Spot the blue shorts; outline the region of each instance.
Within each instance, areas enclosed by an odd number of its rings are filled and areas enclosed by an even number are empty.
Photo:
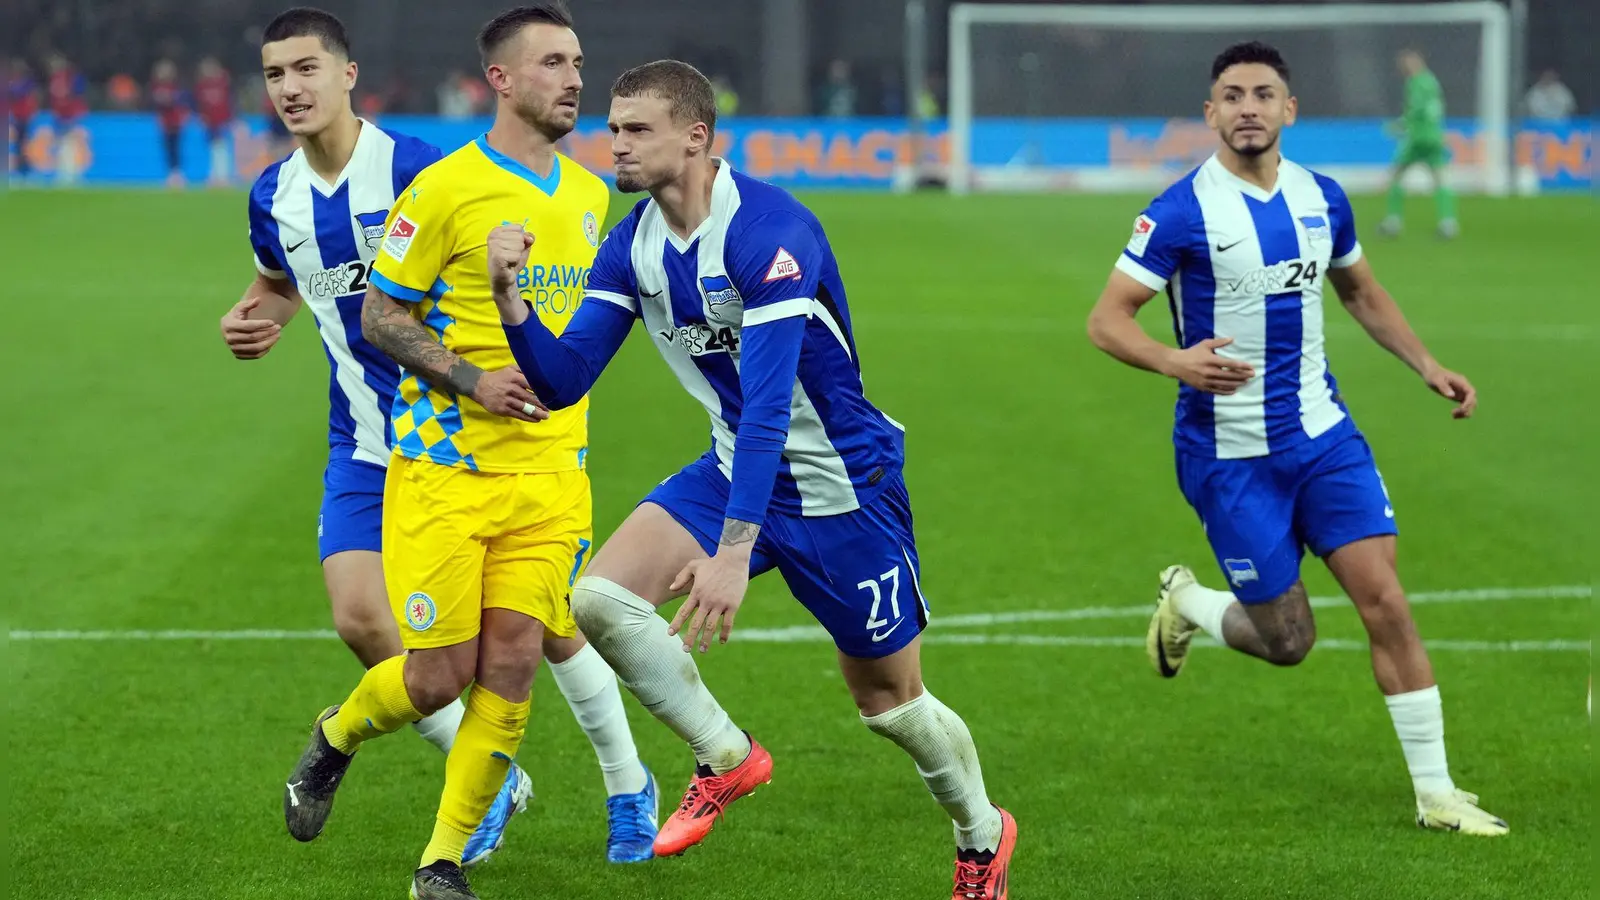
[[[384,466],[349,458],[333,458],[328,461],[324,476],[324,491],[318,524],[319,559],[325,560],[333,554],[353,550],[366,550],[381,552],[382,512],[384,489],[387,470]]]
[[[776,567],[793,594],[829,632],[839,650],[848,656],[868,659],[885,657],[905,647],[927,626],[929,608],[919,584],[920,564],[915,542],[909,497],[901,473],[895,472],[867,506],[846,514],[812,517],[769,511],[751,555],[752,578]],[[716,553],[731,485],[711,455],[698,459],[657,487],[643,500],[663,508],[698,540],[707,555]]]
[[[1299,566],[1305,547],[1320,558],[1359,539],[1397,533],[1394,511],[1368,443],[1348,420],[1323,435],[1278,454],[1245,459],[1215,459],[1177,452],[1177,471],[1181,491],[1200,517],[1221,570],[1236,597],[1243,603],[1262,603],[1283,595],[1300,579]]]

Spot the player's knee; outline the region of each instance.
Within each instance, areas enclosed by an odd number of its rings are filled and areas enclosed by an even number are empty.
[[[540,648],[541,636],[524,636],[517,639],[498,642],[485,641],[480,644],[480,656],[475,679],[497,693],[505,694],[502,688],[512,691],[531,683],[541,657]]]
[[[502,697],[513,698],[525,697],[535,677],[539,655],[535,648],[527,648],[525,653],[515,656],[504,656],[481,659],[475,679],[480,686]]]
[[[503,697],[512,697],[524,694],[532,681],[541,657],[541,646],[548,629],[543,622],[533,617],[510,611],[490,608],[485,613],[477,647],[476,681],[485,688]]]
[[[915,672],[900,671],[889,667],[870,667],[857,665],[846,670],[847,686],[859,713],[865,717],[877,716],[911,702],[925,693],[920,679]]]
[[[876,685],[859,687],[852,685],[849,690],[860,715],[864,717],[877,716],[902,706],[920,696],[920,685]]]
[[[617,604],[607,596],[592,589],[591,580],[588,576],[578,581],[573,591],[571,601],[574,618],[583,634],[591,636],[607,632],[615,624]]]
[[[1375,592],[1370,596],[1359,599],[1355,604],[1369,633],[1379,638],[1392,635],[1403,635],[1415,633],[1415,627],[1404,591],[1396,585]]]
[[[413,652],[408,658],[405,670],[405,682],[408,695],[416,709],[426,716],[438,711],[461,697],[476,676],[475,655],[453,653],[454,647]]]
[[[461,696],[468,685],[462,683],[459,690],[454,690],[454,686],[437,680],[419,682],[408,685],[408,694],[417,711],[427,716],[439,711]]]
[[[380,610],[346,604],[336,604],[333,611],[334,627],[341,640],[362,660],[369,665],[398,654],[402,651],[392,613],[386,606]]]
[[[598,646],[606,643],[609,637],[632,620],[643,620],[644,616],[654,612],[646,602],[609,580],[586,575],[577,582],[572,595],[572,607],[574,618],[583,634]]]
[[[419,677],[407,679],[407,693],[416,709],[425,716],[433,714],[461,697],[474,678],[469,674],[464,677],[448,668],[439,668]]]
[[[1315,627],[1309,624],[1270,635],[1262,635],[1268,652],[1267,661],[1278,666],[1291,667],[1300,664],[1309,654],[1315,642]]]

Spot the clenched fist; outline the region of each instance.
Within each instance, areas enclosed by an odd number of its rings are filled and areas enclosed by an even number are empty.
[[[494,228],[489,234],[487,241],[488,263],[491,285],[497,295],[514,287],[519,272],[526,266],[530,250],[535,240],[533,235],[527,232],[521,224],[508,223]]]

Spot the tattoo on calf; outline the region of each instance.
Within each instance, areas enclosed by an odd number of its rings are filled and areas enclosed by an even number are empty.
[[[1262,636],[1268,638],[1300,634],[1312,627],[1314,622],[1306,591],[1302,583],[1298,582],[1287,591],[1270,602],[1252,605],[1248,609],[1250,619]]]

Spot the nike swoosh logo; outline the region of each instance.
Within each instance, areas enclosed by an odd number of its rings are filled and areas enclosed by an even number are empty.
[[[1171,666],[1165,653],[1165,635],[1163,630],[1158,625],[1157,648],[1158,666],[1163,677],[1172,677],[1177,673]]]
[[[292,807],[298,807],[300,804],[295,789],[303,782],[287,783],[286,785],[289,795],[290,802]]]
[[[653,293],[647,292],[640,288],[640,295],[645,298],[650,298],[652,299],[661,296],[662,291],[657,291]]]
[[[1232,243],[1225,245],[1218,243],[1215,247],[1216,252],[1220,253],[1225,252],[1243,242],[1244,239],[1239,239]]]
[[[1384,513],[1387,518],[1394,518],[1395,514],[1393,507],[1386,505],[1384,509]]]
[[[1176,676],[1176,670],[1171,667],[1165,652],[1165,643],[1166,635],[1163,627],[1158,622],[1157,627],[1157,637],[1156,646],[1158,667],[1161,675],[1168,678]],[[1161,584],[1164,592],[1170,590],[1171,578]],[[1176,578],[1176,572],[1172,577]]]
[[[306,238],[295,244],[286,246],[286,251],[291,254],[293,253],[306,243],[310,238]]]
[[[875,643],[880,642],[886,639],[906,621],[903,617],[900,621],[896,622],[894,626],[881,633],[875,631],[871,636],[871,640]]]
[[[674,336],[674,332],[669,331],[656,332],[665,341],[669,343],[673,342]]]

